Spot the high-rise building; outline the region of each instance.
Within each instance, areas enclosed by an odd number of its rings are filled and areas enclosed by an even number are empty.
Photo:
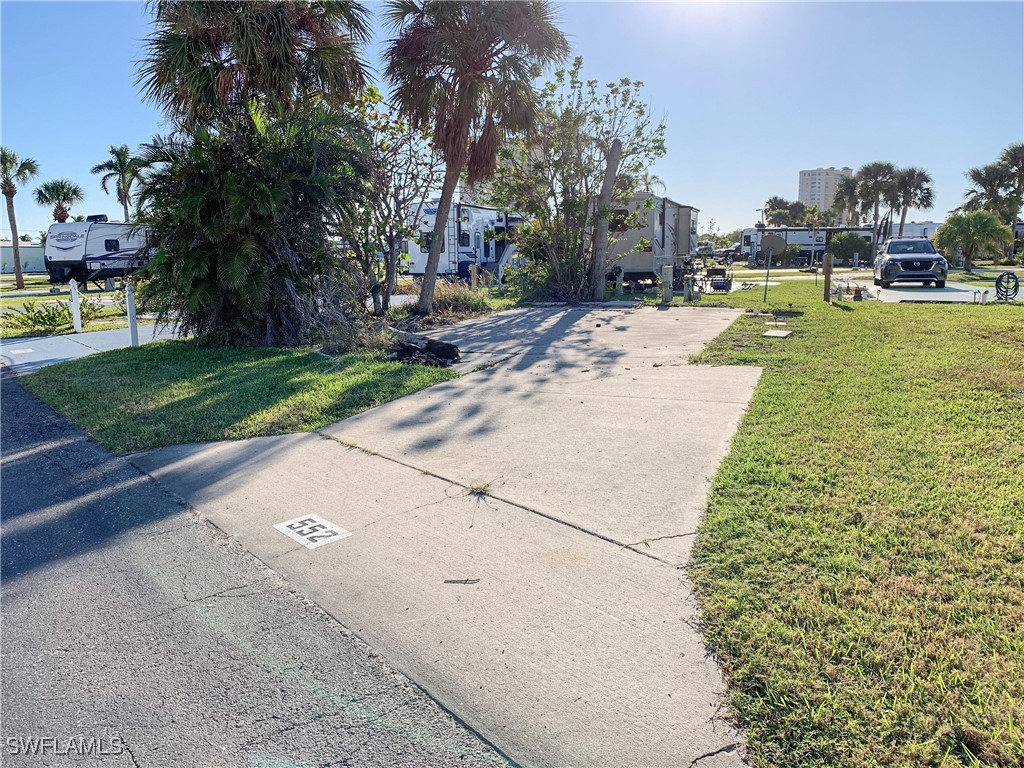
[[[808,206],[815,205],[823,212],[827,211],[831,206],[834,200],[838,182],[840,178],[853,176],[853,170],[848,167],[838,168],[830,167],[810,170],[801,170],[799,176],[799,190],[798,201]]]

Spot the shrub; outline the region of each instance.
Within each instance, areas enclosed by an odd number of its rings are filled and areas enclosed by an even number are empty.
[[[505,271],[504,277],[506,286],[513,297],[520,301],[554,301],[560,293],[556,284],[552,268],[548,262],[537,259],[529,259],[522,268],[510,268]]]
[[[485,293],[478,291],[474,292],[462,282],[437,281],[433,303],[435,312],[465,313],[484,312],[490,309]]]

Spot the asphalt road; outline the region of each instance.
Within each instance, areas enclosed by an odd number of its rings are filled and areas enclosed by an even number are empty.
[[[2,378],[2,533],[0,537],[2,624],[0,763],[4,766],[57,766],[70,765],[281,768],[333,766],[502,766],[505,762],[358,639],[238,546],[121,458],[111,456],[25,392],[5,369]]]

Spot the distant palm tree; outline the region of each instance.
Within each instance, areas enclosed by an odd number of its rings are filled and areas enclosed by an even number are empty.
[[[791,225],[790,214],[791,202],[779,196],[772,196],[765,202],[762,210],[766,223],[771,226],[786,226]]]
[[[1012,242],[1013,233],[1010,227],[1002,223],[993,212],[983,210],[964,213],[954,213],[939,227],[934,236],[935,245],[950,254],[960,251],[964,257],[964,272],[971,272],[975,257],[989,253],[998,253],[1006,242]]]
[[[1013,187],[1015,182],[1013,169],[1007,164],[997,162],[970,169],[965,175],[973,186],[964,193],[966,199],[962,209],[966,211],[988,210],[997,214],[1004,223],[1012,223],[1012,218],[1017,211],[1011,211],[1015,202],[1007,199],[1008,193]]]
[[[876,241],[879,234],[879,221],[880,205],[885,198],[895,173],[895,167],[892,163],[881,161],[875,161],[864,165],[856,172],[855,176],[858,186],[858,194],[863,210],[873,210],[873,230]]]
[[[127,144],[118,147],[111,145],[110,150],[110,158],[102,163],[95,165],[90,172],[95,174],[102,173],[101,186],[104,192],[109,194],[108,183],[113,179],[116,183],[115,188],[118,200],[123,206],[125,223],[130,222],[129,209],[131,201],[131,189],[134,183],[140,180],[142,167],[138,158],[134,157]]]
[[[550,5],[544,0],[502,2],[498,0],[448,2],[437,0],[389,0],[386,15],[396,35],[385,53],[386,75],[393,87],[393,100],[415,129],[433,127],[433,144],[445,163],[444,178],[418,306],[420,312],[431,312],[441,248],[456,187],[464,170],[470,186],[493,175],[502,137],[532,129],[536,118],[536,96],[532,83],[537,69],[566,57],[569,48],[564,36],[555,26]]]
[[[810,228],[819,228],[825,226],[827,222],[825,213],[820,210],[819,206],[815,205],[811,205],[806,208],[803,215],[803,225]]]
[[[15,214],[14,201],[18,185],[24,185],[38,173],[38,165],[35,160],[28,158],[21,159],[12,151],[5,147],[0,147],[0,190],[6,198],[8,216],[12,233],[12,246],[14,258],[15,282],[18,289],[25,288],[21,261],[19,239]]]
[[[171,116],[187,124],[201,123],[212,115],[244,111],[252,99],[287,110],[308,96],[320,97],[339,107],[364,86],[364,67],[358,56],[359,44],[369,37],[368,15],[361,3],[350,0],[251,2],[247,0],[220,0],[216,2],[191,2],[187,0],[156,0],[155,32],[148,38],[146,54],[140,63],[139,81],[148,97],[163,106]]]
[[[858,181],[852,176],[844,176],[838,180],[833,205],[841,211],[847,224],[854,225],[859,224],[859,215],[860,201],[858,195]]]
[[[643,171],[638,181],[644,192],[652,192],[655,187],[660,188],[664,193],[667,189],[665,182],[656,175],[652,174],[648,171]]]
[[[893,183],[894,197],[901,213],[898,236],[902,237],[907,214],[910,209],[929,209],[934,203],[934,192],[932,188],[932,178],[928,172],[915,166],[897,170]]]
[[[60,179],[46,182],[36,189],[34,195],[35,202],[42,206],[53,206],[53,216],[55,221],[59,223],[66,222],[70,214],[70,208],[84,199],[85,194],[81,187],[66,179]]]

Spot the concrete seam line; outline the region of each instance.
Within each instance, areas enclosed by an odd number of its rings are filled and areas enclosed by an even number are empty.
[[[237,538],[221,527],[186,500],[174,493],[161,481],[135,463],[130,455],[125,457],[127,462],[194,517],[196,522],[210,526],[223,540],[232,542],[239,547],[254,561],[277,577],[286,588],[300,594],[312,604],[325,616],[359,639],[367,648],[376,649],[360,632],[349,626],[292,582],[287,576],[272,565],[270,561],[264,559],[239,542]],[[385,656],[391,666],[414,687],[420,691],[459,724],[485,744],[490,747],[513,768],[525,768],[498,745],[471,724],[466,721],[436,697],[401,666],[397,661]],[[301,547],[296,547],[283,555],[296,551]]]
[[[674,563],[659,556],[642,550],[631,544],[619,541],[566,520],[503,497],[487,492],[488,497],[593,537],[651,559],[674,568],[684,564]],[[458,481],[369,449],[322,432],[317,429],[317,434],[326,439],[352,449],[358,450],[368,455],[375,456],[423,474],[470,491],[470,487]]]

